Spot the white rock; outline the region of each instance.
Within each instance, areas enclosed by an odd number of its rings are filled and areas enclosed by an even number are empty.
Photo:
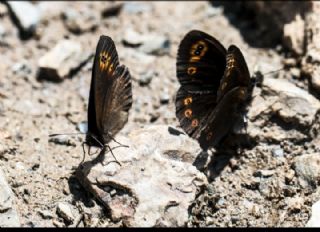
[[[133,131],[126,137],[118,135],[115,139],[123,144],[128,145],[129,148],[123,147],[114,149],[113,152],[118,161],[122,162],[122,167],[115,163],[111,153],[106,154],[103,161],[106,165],[104,166],[99,162],[87,162],[83,164],[83,168],[77,171],[77,176],[80,182],[92,192],[104,205],[110,209],[111,217],[114,221],[123,219],[123,223],[127,226],[138,227],[150,227],[158,225],[177,226],[185,226],[188,220],[188,209],[195,198],[197,186],[201,186],[207,184],[207,178],[192,164],[201,150],[198,144],[186,135],[178,131],[169,133],[175,129],[170,129],[166,126],[159,125],[157,126],[150,126],[146,128]],[[115,196],[111,196],[111,188],[116,190]],[[112,141],[109,145],[112,147],[119,146]]]
[[[255,172],[254,175],[254,176],[265,177],[265,178],[267,177],[271,177],[275,172],[275,170],[259,170]]]
[[[319,153],[315,153],[313,154],[308,154],[296,157],[295,156],[294,163],[294,168],[298,176],[307,181],[310,183],[317,184],[320,179],[320,155]]]
[[[11,189],[5,179],[5,177],[3,172],[0,168],[0,227],[20,227],[20,222],[19,217],[14,205],[13,204],[13,200],[14,196]]]
[[[305,26],[304,21],[298,13],[295,18],[296,19],[289,23],[284,25],[284,42],[288,48],[289,48],[297,54],[302,55],[304,52],[304,48]]]
[[[306,91],[283,79],[265,78],[263,84],[267,92],[274,97],[274,103],[271,105],[272,111],[276,113],[283,120],[287,122],[294,122],[304,126],[311,126],[315,118],[316,114],[320,109],[320,102],[314,97]]]
[[[42,210],[40,211],[39,212],[39,213],[42,217],[44,219],[49,219],[53,218],[52,212],[48,210]]]
[[[150,35],[145,38],[145,41],[139,48],[140,51],[149,54],[158,55],[162,55],[170,53],[169,52],[170,47],[170,43],[169,39],[164,36],[158,35]]]
[[[152,33],[150,34],[141,34],[137,32],[131,28],[129,28],[124,32],[123,41],[124,43],[133,46],[139,46],[138,50],[144,53],[148,54],[159,55],[163,55],[169,53],[170,43],[169,39],[165,36]]]
[[[312,213],[311,217],[308,222],[307,221],[306,227],[320,227],[320,201],[317,201],[314,205],[313,203],[312,209]]]
[[[92,53],[84,52],[81,44],[75,41],[69,40],[62,40],[57,43],[55,47],[50,50],[50,51],[40,58],[38,62],[39,70],[39,75],[38,73],[39,78],[49,79],[60,80],[66,77],[73,71],[78,68],[86,62],[91,57]]]
[[[82,34],[80,33],[91,31],[99,25],[100,21],[100,14],[98,14],[87,9],[86,10],[82,9],[79,11],[74,9],[70,9],[68,8],[64,10],[62,16],[63,14],[64,23],[67,29],[72,32],[76,34]]]
[[[125,2],[123,8],[124,13],[130,13],[135,14],[139,13],[148,12],[152,10],[152,7],[149,2],[147,5],[146,3],[134,2]]]
[[[18,25],[22,33],[28,34],[32,33],[39,22],[40,18],[40,14],[38,8],[29,2],[27,1],[7,1],[7,3],[11,11],[16,18],[18,22]]]
[[[146,64],[144,65],[150,64],[155,61],[155,56],[150,55],[143,53],[139,51],[137,51],[131,48],[127,48],[129,49],[125,49],[124,52],[127,58],[134,61],[136,63],[141,63]]]
[[[70,223],[72,223],[74,220],[74,216],[69,205],[65,203],[62,203],[60,202],[57,207],[57,213],[64,219]]]
[[[318,65],[314,65],[313,72],[311,74],[311,84],[314,89],[320,91],[320,66]]]
[[[142,35],[138,33],[134,30],[132,28],[128,28],[124,33],[123,37],[123,41],[128,44],[131,45],[136,46],[140,45],[145,41],[145,37]]]

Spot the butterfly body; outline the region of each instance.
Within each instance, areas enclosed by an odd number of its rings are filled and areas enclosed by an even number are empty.
[[[95,146],[104,147],[115,135],[119,131],[123,128],[128,119],[128,113],[132,105],[132,96],[131,77],[128,69],[124,66],[119,64],[118,55],[114,43],[110,37],[106,36],[101,36],[97,45],[96,52],[93,65],[88,108],[88,130],[86,138],[86,143],[91,146]]]
[[[176,101],[176,114],[181,126],[189,136],[198,140],[202,148],[206,149],[211,146],[216,146],[232,129],[248,102],[248,98],[251,94],[251,80],[247,65],[241,52],[235,45],[231,45],[227,50],[213,37],[201,31],[193,30],[186,35],[181,42],[178,50],[177,65],[177,76],[181,86],[177,92]]]

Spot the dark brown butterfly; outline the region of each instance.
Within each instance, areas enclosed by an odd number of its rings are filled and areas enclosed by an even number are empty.
[[[86,143],[90,146],[98,146],[104,148],[123,127],[128,120],[128,113],[132,105],[132,92],[131,77],[129,71],[124,65],[120,65],[117,52],[113,41],[110,37],[101,35],[97,46],[93,66],[88,108],[88,130],[86,138]]]
[[[242,116],[240,112],[245,108],[252,90],[252,82],[246,62],[240,50],[235,45],[231,45],[227,50],[213,37],[201,31],[193,30],[185,35],[180,44],[177,56],[177,76],[181,86],[177,93],[176,100],[176,115],[180,122],[181,126],[189,136],[199,141],[201,148],[206,149],[211,146],[216,146],[232,130],[237,120]]]

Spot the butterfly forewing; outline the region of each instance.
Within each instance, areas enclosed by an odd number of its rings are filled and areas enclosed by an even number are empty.
[[[183,38],[178,49],[177,60],[177,76],[180,83],[185,86],[191,85],[192,86],[198,86],[202,88],[206,87],[211,90],[215,91],[218,89],[211,89],[214,88],[218,88],[219,83],[224,71],[226,62],[225,55],[226,57],[226,50],[216,39],[209,35],[203,32],[195,30],[192,30]]]
[[[110,37],[106,36],[101,36],[98,43],[94,60],[89,98],[88,115],[88,134],[95,137],[102,144],[106,143],[110,140],[110,136],[114,136],[124,125],[127,121],[128,117],[128,112],[131,107],[132,101],[131,80],[129,71],[123,66],[119,66],[119,61],[116,49],[114,43]]]
[[[213,37],[201,31],[193,30],[186,35],[181,42],[178,50],[177,61],[177,77],[182,86],[178,91],[176,98],[176,115],[180,122],[181,127],[185,130],[187,134],[193,138],[198,139],[202,128],[205,124],[210,112],[206,109],[214,108],[216,105],[216,95],[219,84],[224,71],[226,51],[224,47]]]

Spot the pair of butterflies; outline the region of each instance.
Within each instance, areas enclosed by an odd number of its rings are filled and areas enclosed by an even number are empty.
[[[250,92],[251,80],[247,65],[241,52],[236,46],[232,45],[226,50],[215,38],[201,31],[194,30],[186,34],[179,46],[177,58],[177,76],[181,86],[177,93],[176,100],[176,114],[181,126],[188,135],[198,141],[203,149],[217,145],[232,129],[239,115],[239,111],[246,103]],[[131,77],[127,68],[119,63],[118,55],[114,43],[110,37],[101,36],[97,45],[93,66],[88,109],[88,129],[86,141],[89,145],[105,147],[117,132],[121,130],[128,120],[128,112],[132,105]]]

